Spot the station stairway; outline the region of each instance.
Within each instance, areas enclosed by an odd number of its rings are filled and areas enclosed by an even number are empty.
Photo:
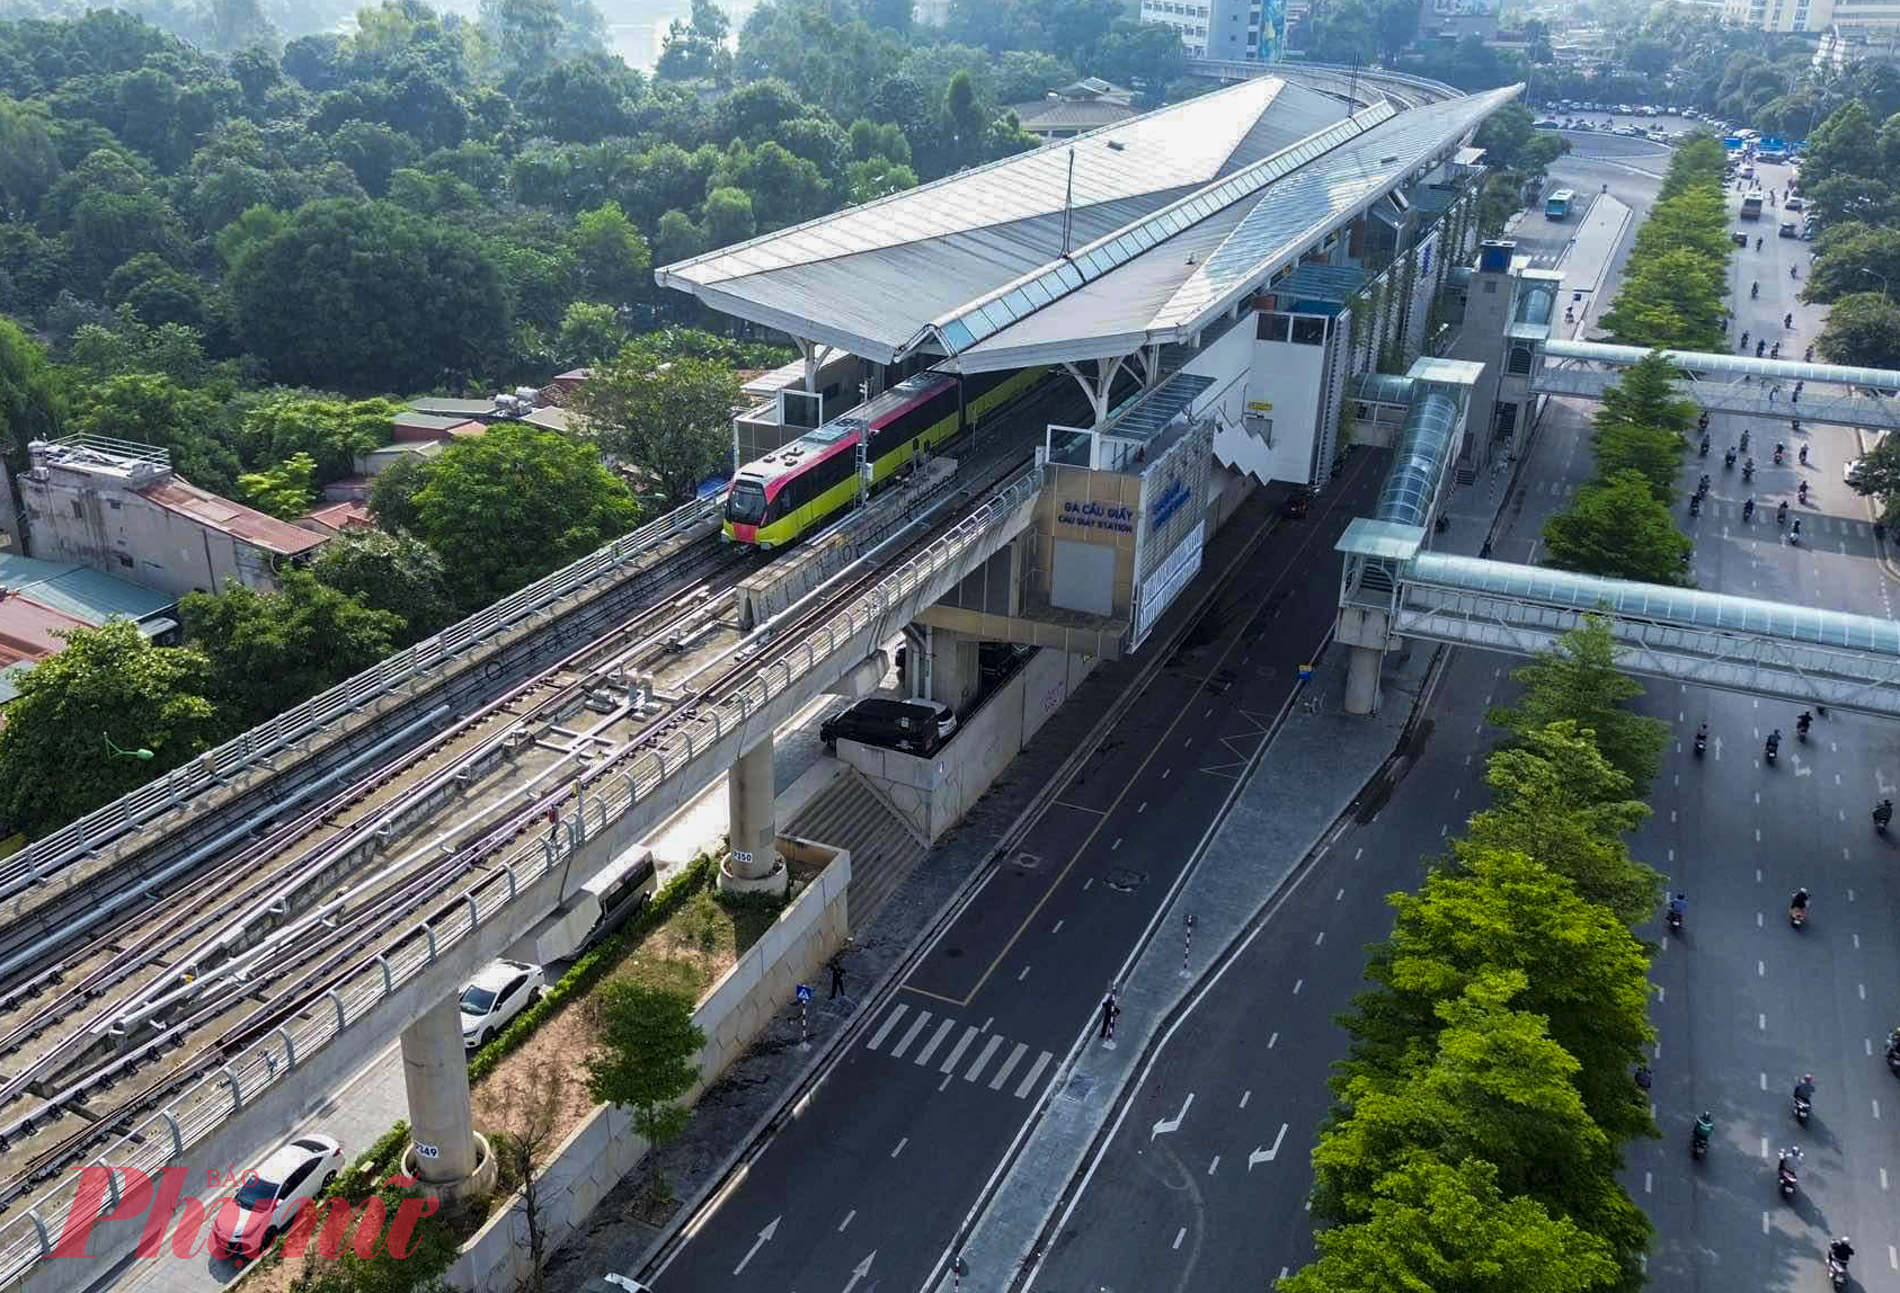
[[[847,915],[854,930],[864,928],[928,852],[928,843],[859,771],[846,767],[843,774],[801,808],[782,833],[850,850],[852,874],[847,893]]]

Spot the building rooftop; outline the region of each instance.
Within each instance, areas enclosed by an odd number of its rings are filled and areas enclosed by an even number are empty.
[[[714,308],[885,363],[912,352],[954,355],[963,371],[1006,369],[1054,360],[1126,355],[1145,345],[1183,341],[1303,254],[1314,241],[1449,154],[1489,114],[1518,92],[1518,86],[1401,111],[1383,102],[1349,117],[1341,100],[1265,75],[1077,137],[1067,145],[1020,155],[656,271],[660,284],[689,292]]]
[[[1023,128],[1035,134],[1053,130],[1086,131],[1118,123],[1141,115],[1141,111],[1126,104],[1105,100],[1067,100],[1056,97],[1010,105],[1008,110],[1016,113]]]
[[[171,614],[177,598],[74,563],[44,561],[10,553],[0,553],[0,588],[21,594],[37,603],[91,625],[100,625],[116,614],[141,623]]]
[[[43,605],[22,594],[10,593],[0,597],[0,666],[35,661],[57,653],[66,645],[60,634],[89,627],[85,621]]]
[[[399,428],[410,428],[447,433],[453,428],[464,425],[469,419],[458,416],[418,412],[414,410],[409,410],[396,414],[392,419],[392,424]]]
[[[254,546],[281,556],[295,556],[309,551],[326,541],[325,537],[229,500],[175,477],[168,481],[142,489],[141,494],[150,501],[200,524]]]
[[[412,400],[410,408],[416,413],[454,418],[458,421],[492,415],[495,411],[494,399],[472,399],[437,397],[423,397]]]
[[[299,521],[300,529],[303,522],[311,522],[325,530],[336,532],[354,529],[369,530],[376,528],[366,500],[348,499],[321,505],[310,510]]]

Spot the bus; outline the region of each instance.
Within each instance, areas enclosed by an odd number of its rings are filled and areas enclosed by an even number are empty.
[[[1545,214],[1547,219],[1560,221],[1567,218],[1576,195],[1572,189],[1560,189],[1549,195],[1545,202]]]

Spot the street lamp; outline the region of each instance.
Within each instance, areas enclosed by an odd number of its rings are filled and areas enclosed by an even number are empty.
[[[1888,281],[1887,276],[1862,266],[1859,272],[1869,276],[1876,277],[1882,284],[1883,302],[1890,303],[1888,289]]]
[[[153,751],[148,748],[125,749],[118,746],[113,742],[109,735],[102,733],[102,737],[110,753],[114,756],[148,761],[155,757]]]

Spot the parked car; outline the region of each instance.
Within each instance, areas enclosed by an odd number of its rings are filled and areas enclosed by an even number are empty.
[[[1560,128],[1559,122],[1553,119],[1546,118],[1537,120],[1533,122],[1533,128],[1540,129],[1554,130]]]
[[[1805,204],[1802,198],[1798,196],[1790,196],[1785,199],[1783,205],[1785,210],[1799,212],[1805,210]]]
[[[460,999],[461,1025],[465,1048],[470,1051],[478,1049],[496,1035],[524,1009],[539,998],[545,986],[544,974],[539,966],[498,958],[486,966],[465,986]]]
[[[1745,248],[1748,244],[1749,240],[1749,236],[1747,232],[1742,230],[1734,230],[1731,235],[1731,241],[1735,246]]]
[[[827,748],[834,750],[841,738],[924,757],[932,754],[956,731],[957,721],[953,710],[941,701],[869,697],[823,722],[820,727],[820,738]]]
[[[345,1164],[341,1144],[329,1136],[311,1134],[291,1141],[271,1153],[232,1197],[219,1205],[212,1226],[213,1248],[240,1262],[267,1249],[281,1231],[295,1219],[300,1201],[317,1197],[337,1176]],[[262,1232],[255,1229],[262,1220]]]
[[[1797,238],[1799,234],[1795,221],[1783,221],[1779,223],[1778,232],[1779,236],[1785,238]]]
[[[1843,478],[1845,483],[1851,487],[1856,487],[1859,483],[1865,458],[1857,458],[1846,463],[1843,468]]]

